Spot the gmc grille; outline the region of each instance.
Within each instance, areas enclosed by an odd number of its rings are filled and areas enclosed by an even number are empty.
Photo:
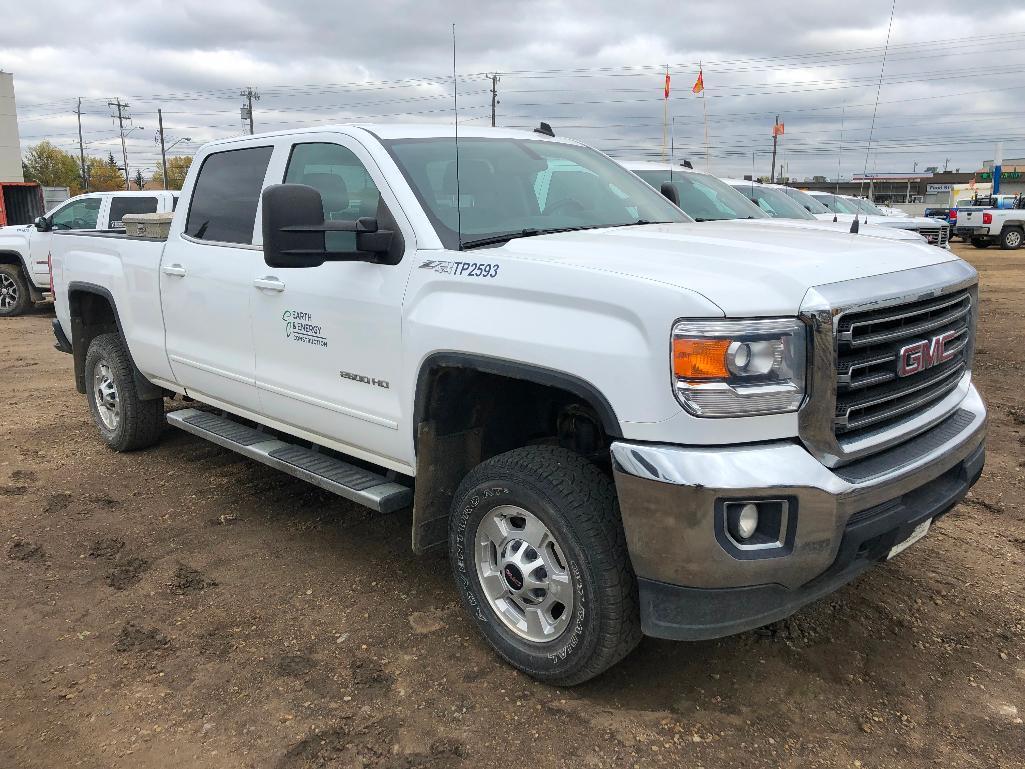
[[[847,439],[890,426],[924,411],[955,388],[969,364],[972,300],[968,290],[888,308],[843,314],[839,319],[837,327],[837,373],[834,433],[838,439]],[[931,339],[951,331],[945,350],[953,354],[950,359],[903,378],[897,374],[900,350],[907,345]]]
[[[948,243],[950,229],[948,225],[939,224],[934,227],[924,227],[914,230],[919,234],[926,238],[930,245],[942,247]]]

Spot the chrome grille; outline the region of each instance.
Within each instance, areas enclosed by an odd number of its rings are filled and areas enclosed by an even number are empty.
[[[845,440],[892,425],[923,411],[954,389],[968,367],[972,327],[972,296],[967,289],[955,293],[890,307],[846,313],[839,317],[836,328],[837,353],[836,402],[833,431],[837,437]],[[952,334],[946,347],[953,355],[950,359],[916,374],[900,378],[897,372],[900,351],[906,345],[948,333]]]
[[[926,238],[927,242],[931,245],[942,247],[948,243],[950,229],[948,225],[938,224],[934,227],[922,227],[914,230],[919,234]]]

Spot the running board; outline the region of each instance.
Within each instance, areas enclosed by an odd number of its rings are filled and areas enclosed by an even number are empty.
[[[285,442],[257,429],[246,426],[226,417],[194,409],[184,409],[169,413],[166,420],[169,424],[276,469],[311,483],[328,491],[382,513],[390,513],[412,506],[413,490],[383,476],[305,447]]]

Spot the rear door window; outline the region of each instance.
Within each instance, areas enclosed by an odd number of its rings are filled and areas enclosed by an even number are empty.
[[[252,244],[256,216],[267,168],[273,147],[252,147],[210,154],[203,162],[194,189],[185,229],[185,235],[200,240],[233,244]]]
[[[125,214],[144,214],[157,212],[157,197],[114,196],[111,201],[108,228],[113,229],[119,229],[124,227],[122,219]]]

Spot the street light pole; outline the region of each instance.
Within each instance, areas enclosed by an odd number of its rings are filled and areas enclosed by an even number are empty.
[[[158,107],[158,118],[160,142],[161,148],[163,189],[167,190],[168,175],[166,159],[166,155],[162,117],[162,111]]]

